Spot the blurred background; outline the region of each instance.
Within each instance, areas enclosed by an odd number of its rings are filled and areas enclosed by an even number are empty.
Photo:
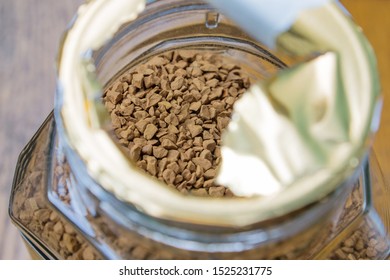
[[[56,77],[55,76],[55,59],[60,38],[76,11],[82,0],[65,0],[61,1],[43,0],[0,0],[0,7],[0,259],[30,259],[20,236],[8,217],[8,202],[16,161],[20,152],[53,108]],[[383,95],[385,99],[380,130],[376,137],[374,144],[374,152],[377,158],[386,184],[390,184],[390,151],[389,147],[390,131],[390,103],[386,101],[390,96],[390,0],[345,0],[340,1],[349,11],[354,19],[362,28],[376,52],[381,78]]]

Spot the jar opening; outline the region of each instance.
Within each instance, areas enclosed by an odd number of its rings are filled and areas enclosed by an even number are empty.
[[[143,1],[131,1],[123,6],[103,1],[96,3],[92,1],[80,10],[77,20],[69,31],[63,45],[59,70],[59,81],[63,89],[63,103],[57,108],[70,146],[84,162],[93,178],[104,188],[113,193],[119,198],[135,205],[147,214],[164,219],[224,226],[242,226],[279,216],[304,206],[327,195],[338,183],[318,177],[317,185],[304,186],[303,191],[296,188],[270,197],[254,197],[236,200],[213,200],[182,196],[133,168],[131,162],[119,149],[105,129],[108,120],[106,111],[101,102],[102,88],[100,84],[106,85],[123,74],[125,70],[156,54],[169,50],[188,48],[222,50],[228,55],[243,61],[245,66],[251,66],[249,72],[266,77],[271,72],[288,64],[297,62],[300,58],[284,57],[280,59],[272,55],[262,46],[253,40],[222,15],[218,15],[207,5],[200,1],[158,1],[151,4],[140,14],[143,7]],[[120,27],[107,44],[107,35],[112,35],[112,26]],[[106,17],[106,9],[111,9],[116,18]],[[340,171],[350,175],[355,167]],[[343,17],[337,12],[333,17],[343,21]],[[343,30],[348,34],[353,34],[348,25]],[[139,13],[138,18],[130,23],[121,24],[131,18],[136,18]],[[263,63],[249,63],[253,60]],[[338,10],[332,6],[330,10]]]

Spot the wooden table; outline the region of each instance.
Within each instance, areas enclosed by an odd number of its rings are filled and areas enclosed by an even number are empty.
[[[0,4],[0,153],[1,157],[0,164],[0,259],[25,259],[29,257],[20,237],[14,226],[10,222],[7,211],[9,196],[16,160],[19,153],[53,107],[55,80],[54,60],[61,34],[82,0],[53,1],[49,0],[2,0]],[[386,184],[390,184],[390,151],[389,147],[390,127],[390,102],[386,102],[386,98],[390,95],[390,0],[343,0],[344,5],[348,8],[355,19],[362,27],[373,46],[377,54],[382,81],[383,92],[385,100],[381,126],[374,145],[374,150],[382,170]]]

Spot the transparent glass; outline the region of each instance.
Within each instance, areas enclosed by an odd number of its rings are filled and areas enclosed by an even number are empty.
[[[26,239],[26,244],[41,257],[52,259],[283,259],[386,259],[389,255],[389,188],[383,184],[375,158],[365,161],[366,165],[357,168],[355,174],[335,191],[319,201],[286,215],[244,227],[220,227],[200,224],[182,223],[151,217],[130,204],[119,200],[99,185],[89,175],[83,162],[67,143],[58,110],[61,103],[57,101],[55,119],[52,113],[19,156],[10,203],[10,216]],[[99,81],[106,88],[128,69],[155,55],[168,50],[187,49],[217,53],[238,64],[255,79],[265,79],[280,69],[297,62],[277,53],[273,54],[245,34],[231,22],[200,1],[168,1],[151,2],[137,20],[121,27],[112,40],[93,54]],[[57,91],[57,100],[61,99],[61,90]]]

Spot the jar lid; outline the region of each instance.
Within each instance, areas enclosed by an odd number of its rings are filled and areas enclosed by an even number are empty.
[[[292,55],[304,55],[311,59],[304,63],[279,72],[272,78],[252,87],[233,109],[233,119],[223,138],[222,148],[222,163],[219,180],[242,190],[246,185],[257,186],[267,183],[254,166],[275,177],[278,184],[275,191],[242,199],[207,199],[182,195],[138,169],[123,153],[104,128],[108,115],[101,101],[102,89],[97,80],[91,52],[103,46],[125,22],[135,19],[145,6],[145,0],[93,0],[81,6],[71,28],[67,32],[62,45],[58,67],[58,80],[62,93],[62,99],[57,116],[61,118],[68,144],[84,162],[90,175],[104,188],[121,200],[131,203],[149,215],[168,220],[217,226],[244,226],[289,213],[325,197],[343,183],[356,169],[367,150],[370,137],[378,128],[380,107],[379,96],[379,85],[375,61],[372,51],[359,29],[343,12],[337,3],[319,0],[315,8],[304,5],[297,9],[287,26],[265,38],[259,36],[260,40]],[[275,101],[288,109],[288,114],[281,115],[273,106]],[[246,31],[256,37],[256,31],[248,30],[248,24],[239,22]],[[274,5],[263,5],[263,11]],[[226,9],[227,16],[236,17]],[[314,162],[316,168],[306,168]],[[261,23],[264,16],[263,12],[259,17]],[[255,137],[250,136],[252,132],[258,133]],[[274,134],[268,133],[277,127]],[[280,15],[289,10],[283,9]],[[319,120],[325,121],[318,126]],[[270,130],[266,131],[259,124]]]

